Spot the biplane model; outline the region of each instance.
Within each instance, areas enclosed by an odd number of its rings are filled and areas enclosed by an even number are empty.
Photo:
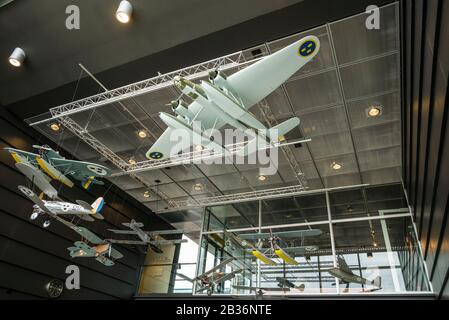
[[[112,247],[112,244],[107,241],[102,239],[89,230],[83,227],[75,225],[63,219],[59,218],[58,220],[67,225],[81,236],[81,240],[74,243],[74,246],[68,248],[71,258],[92,258],[106,266],[112,266],[116,263],[114,261],[123,257],[121,253]]]
[[[81,186],[85,189],[89,189],[92,184],[101,185],[105,183],[95,178],[108,176],[111,172],[107,167],[94,163],[65,159],[58,152],[47,146],[41,146],[33,145],[33,148],[38,149],[38,154],[17,149],[9,148],[3,148],[9,152],[15,161],[15,166],[35,185],[49,197],[53,198],[57,197],[57,190],[49,183],[53,179],[59,181],[69,187],[73,187],[73,183],[68,177],[81,181]]]
[[[233,288],[236,289],[246,290],[253,291],[259,295],[263,295],[265,291],[266,292],[288,292],[292,289],[296,289],[300,291],[301,292],[303,292],[305,288],[304,284],[299,285],[295,285],[294,283],[287,279],[282,277],[277,277],[275,278],[278,283],[277,287],[267,287],[247,286],[233,285]]]
[[[196,84],[179,76],[174,77],[174,85],[192,101],[189,105],[180,98],[170,103],[175,116],[161,111],[159,116],[168,127],[155,143],[151,147],[146,154],[148,159],[161,160],[175,156],[179,153],[195,145],[199,147],[225,155],[230,155],[230,151],[222,143],[215,141],[209,132],[229,125],[249,135],[250,141],[238,151],[236,155],[243,156],[283,140],[283,136],[299,125],[299,118],[294,117],[270,129],[249,112],[250,108],[274,91],[318,54],[320,47],[320,40],[314,36],[307,36],[239,71],[229,76],[218,70],[209,71],[209,80]]]
[[[291,255],[305,255],[315,251],[319,248],[313,245],[305,246],[304,243],[306,238],[311,237],[316,237],[321,235],[322,231],[318,229],[307,229],[305,230],[283,231],[276,232],[239,234],[233,237],[234,241],[238,241],[240,245],[250,250],[253,256],[268,265],[276,265],[276,262],[272,258],[276,257],[281,259],[286,263],[292,265],[296,265],[300,264]],[[301,246],[288,247],[286,240],[299,239],[301,242]]]
[[[40,198],[30,189],[24,186],[19,185],[18,189],[34,203],[33,207],[33,211],[30,217],[31,220],[35,220],[42,215],[47,215],[54,218],[55,216],[62,215],[74,215],[85,221],[94,221],[95,219],[104,219],[100,212],[104,204],[104,199],[101,197],[97,198],[95,202],[89,204],[81,200],[76,200],[77,204],[61,201],[48,201],[42,199],[43,193]],[[50,220],[45,220],[42,227],[47,228],[50,224]]]
[[[135,235],[141,239],[139,240],[130,240],[112,239],[108,239],[109,242],[114,243],[126,244],[139,245],[148,245],[154,252],[159,253],[164,253],[160,246],[168,244],[177,244],[187,242],[187,239],[183,239],[167,240],[160,237],[164,235],[184,234],[184,230],[172,230],[150,231],[145,231],[141,229],[145,226],[141,223],[131,219],[131,223],[123,223],[121,224],[128,228],[131,230],[123,230],[107,229],[110,231],[117,234],[128,235]]]
[[[196,292],[199,293],[206,291],[209,296],[212,294],[216,287],[218,285],[226,281],[234,278],[238,274],[242,272],[242,269],[237,269],[231,272],[227,273],[220,270],[230,263],[236,259],[234,258],[229,258],[220,263],[216,266],[200,275],[192,279],[182,274],[178,273],[177,272],[177,276],[193,283],[197,283],[198,288],[197,288]]]
[[[326,271],[333,276],[339,279],[340,283],[345,284],[348,291],[350,283],[354,283],[374,287],[368,291],[375,291],[381,289],[381,278],[379,275],[372,280],[357,275],[351,270],[342,256],[338,256],[337,259],[338,263],[338,267],[325,270]]]

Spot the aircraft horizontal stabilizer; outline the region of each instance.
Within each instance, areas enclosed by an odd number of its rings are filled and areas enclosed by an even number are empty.
[[[281,140],[285,134],[286,134],[292,130],[300,124],[300,122],[299,118],[295,117],[285,121],[280,124],[268,129],[267,134],[267,135],[272,142],[277,142]]]

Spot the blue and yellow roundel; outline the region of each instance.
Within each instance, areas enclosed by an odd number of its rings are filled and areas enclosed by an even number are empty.
[[[154,159],[158,160],[156,159],[161,159],[163,156],[164,155],[160,152],[152,152],[149,154],[150,158]]]
[[[307,40],[309,41],[305,41],[299,48],[298,52],[300,56],[306,57],[314,53],[317,47],[317,46],[316,42],[312,40]]]

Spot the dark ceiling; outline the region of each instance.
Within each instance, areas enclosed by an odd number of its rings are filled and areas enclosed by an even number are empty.
[[[72,100],[80,70],[78,63],[82,63],[108,87],[113,88],[153,76],[159,71],[163,73],[242,49],[363,11],[369,3],[381,5],[393,1],[353,0],[342,1],[322,0],[280,0],[276,1],[258,0],[215,2],[200,0],[183,1],[179,0],[154,2],[141,0],[132,0],[135,11],[130,25],[122,25],[115,20],[114,13],[120,1],[80,0],[39,1],[16,0],[0,9],[0,55],[4,62],[16,45],[21,47],[29,54],[25,68],[15,69],[6,63],[0,64],[0,102],[21,119],[45,112],[51,107]],[[66,30],[65,25],[65,7],[70,4],[76,4],[80,7],[81,30]],[[97,93],[99,87],[92,82],[83,81],[78,88],[77,98]]]

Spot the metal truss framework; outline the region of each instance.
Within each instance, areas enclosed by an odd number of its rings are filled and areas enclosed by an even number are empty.
[[[358,188],[368,186],[368,184],[361,185],[357,185],[313,190],[307,190],[301,185],[297,185],[285,187],[253,191],[233,194],[202,198],[194,200],[178,201],[176,202],[176,206],[172,208],[168,207],[162,210],[156,211],[156,213],[162,213],[186,210],[196,208],[200,208],[208,206],[213,206],[254,201],[261,200],[275,199],[293,196],[324,193],[329,191]]]
[[[175,76],[181,76],[190,80],[206,76],[210,70],[219,69],[223,71],[247,65],[255,62],[261,59],[261,57],[246,60],[242,51],[211,60],[198,64],[154,77],[128,85],[75,101],[59,106],[50,109],[51,117],[43,120],[29,122],[29,126],[34,126],[54,120],[58,118],[89,110],[105,105],[131,98],[147,93],[171,86]]]

